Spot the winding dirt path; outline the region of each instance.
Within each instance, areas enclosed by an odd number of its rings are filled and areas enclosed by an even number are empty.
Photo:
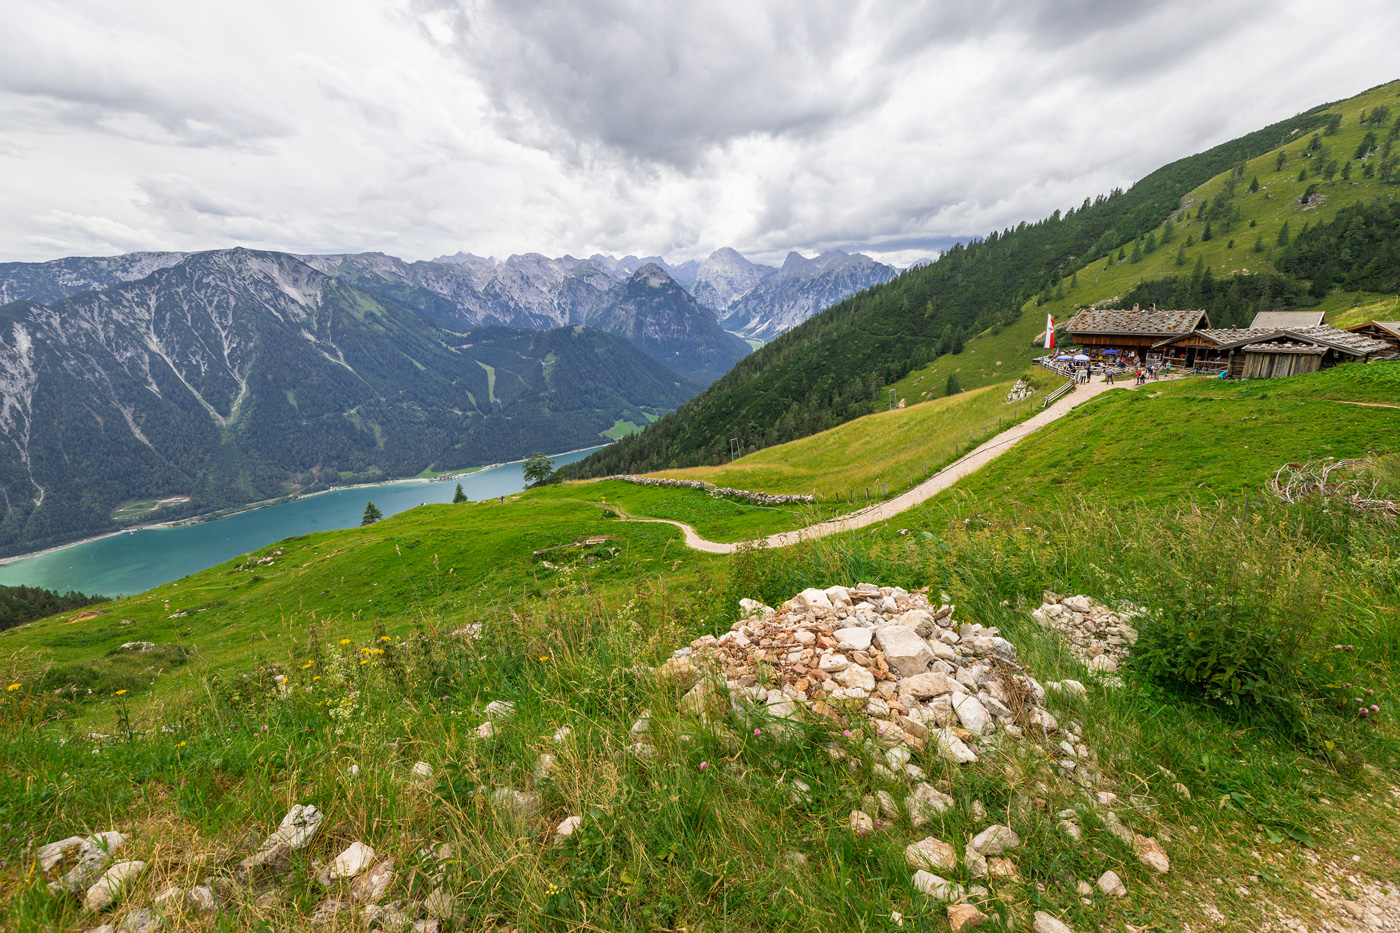
[[[1074,408],[1111,390],[1133,388],[1130,384],[1107,385],[1099,379],[1077,386],[1075,390],[1025,421],[993,437],[917,486],[895,497],[849,514],[790,531],[778,533],[748,542],[734,543],[713,542],[699,536],[691,526],[674,520],[623,517],[629,521],[664,523],[681,529],[686,544],[694,550],[717,554],[733,553],[741,546],[785,547],[803,541],[864,527],[889,518],[926,501],[1009,450],[1023,438],[1066,415]]]

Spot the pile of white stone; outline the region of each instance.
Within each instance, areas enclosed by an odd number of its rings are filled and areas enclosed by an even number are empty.
[[[868,718],[878,737],[920,749],[930,742],[944,758],[962,764],[978,760],[976,746],[1001,734],[1017,738],[1032,735],[1043,741],[1062,731],[1058,721],[1045,707],[1045,689],[1015,662],[1016,648],[993,628],[955,621],[953,605],[932,606],[924,594],[864,583],[852,588],[807,589],[777,610],[745,600],[740,605],[748,615],[720,637],[704,636],[681,650],[657,672],[660,676],[692,682],[681,707],[704,715],[722,709],[726,703],[758,702],[766,706],[774,731],[798,717],[800,711],[849,727],[855,717]]]
[[[1006,403],[1012,403],[1020,401],[1030,396],[1034,390],[1031,385],[1026,379],[1019,379],[1005,398]]]
[[[863,743],[875,760],[875,774],[887,787],[865,797],[849,817],[851,831],[864,835],[906,817],[914,828],[926,827],[955,805],[954,798],[936,788],[913,759],[925,748],[959,766],[973,766],[981,756],[1005,757],[1007,740],[1044,765],[1033,788],[1038,796],[1051,793],[1050,784],[1072,779],[1097,807],[1111,807],[1115,795],[1096,790],[1101,777],[1095,754],[1085,746],[1079,721],[1064,722],[1047,708],[1048,696],[1084,693],[1083,685],[1071,680],[1042,686],[1016,659],[1016,648],[994,628],[956,621],[954,605],[932,605],[924,593],[862,584],[806,590],[776,610],[749,600],[740,602],[745,616],[721,637],[705,636],[676,652],[656,673],[685,690],[679,709],[714,723],[730,711],[767,714],[764,729],[775,736],[793,733],[803,720],[826,721],[852,733],[867,722],[874,736]],[[959,847],[931,835],[907,845],[905,855],[917,889],[945,903],[953,930],[973,929],[987,919],[977,905],[990,894],[984,885],[1021,879],[1010,853],[1022,843],[1011,826],[991,823]],[[1141,863],[1157,873],[1169,870],[1167,855],[1155,839],[1127,831],[1109,809],[1101,816],[1106,827],[1133,849]],[[633,728],[634,753],[650,758],[650,724],[646,715]],[[1075,810],[1060,815],[1060,828],[1070,842],[1080,844],[1084,833]],[[1127,893],[1120,878],[1109,870],[1098,881],[1098,889],[1111,897]],[[1033,929],[1039,933],[1058,933],[1067,929],[1049,914],[1036,913]],[[986,823],[986,810],[976,801],[969,810],[976,821]],[[837,760],[849,757],[838,744],[828,749]],[[943,876],[960,873],[974,883],[965,885]],[[794,779],[796,794],[806,789]]]
[[[760,505],[809,504],[815,501],[812,494],[788,495],[771,494],[725,487],[718,487],[710,483],[696,480],[663,478],[634,475],[612,475],[603,479],[624,481],[644,485],[672,488],[692,488],[704,491],[713,497],[745,500]]]
[[[1083,595],[1064,597],[1046,590],[1041,607],[1031,611],[1031,616],[1039,625],[1059,632],[1067,643],[1072,654],[1092,671],[1111,674],[1118,671],[1138,637],[1137,630],[1128,620],[1140,615],[1142,610],[1133,607],[1116,612],[1103,604]]]

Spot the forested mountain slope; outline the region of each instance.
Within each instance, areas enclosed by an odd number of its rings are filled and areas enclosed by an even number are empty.
[[[710,310],[703,307],[658,265],[650,263],[641,267],[624,283],[613,288],[603,306],[585,319],[589,325],[627,338],[668,367],[702,385],[711,384],[751,350],[746,341],[725,331]]]
[[[1184,195],[1241,162],[1276,149],[1297,135],[1326,127],[1328,104],[1157,169],[1126,191],[1116,190],[1067,211],[950,249],[934,263],[905,271],[893,280],[834,305],[739,362],[723,379],[667,417],[566,470],[569,475],[604,475],[719,462],[727,453],[729,438],[739,438],[744,447],[769,445],[815,432],[869,412],[884,404],[883,387],[939,356],[960,350],[967,339],[1018,320],[1024,303],[1076,267],[1130,246],[1178,209]]]
[[[1191,190],[1149,230],[1107,252],[1081,258],[1042,284],[1042,291],[1025,307],[1066,321],[1076,308],[1097,304],[1119,306],[1204,307],[1216,326],[1246,326],[1258,311],[1319,307],[1333,320],[1368,300],[1399,291],[1393,220],[1387,220],[1400,193],[1400,82],[1392,82],[1320,109],[1321,126],[1292,133],[1277,146],[1231,166]]]
[[[123,502],[183,495],[193,497],[186,511],[235,505],[343,481],[417,474],[431,465],[446,469],[512,459],[538,449],[571,449],[595,443],[619,420],[642,422],[688,398],[697,388],[620,338],[582,327],[539,332],[497,327],[454,333],[420,315],[325,276],[289,255],[236,249],[199,254],[141,279],[47,305],[20,301],[0,308],[0,490],[0,554],[28,550],[115,528],[111,512]]]

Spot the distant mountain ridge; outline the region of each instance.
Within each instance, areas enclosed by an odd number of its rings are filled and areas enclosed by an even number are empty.
[[[831,250],[810,260],[791,251],[781,268],[756,282],[748,291],[730,301],[723,323],[726,329],[753,338],[771,340],[802,323],[817,313],[859,292],[892,279],[898,274],[896,269],[861,254],[848,254],[840,250]]]
[[[331,277],[290,255],[237,249],[190,254],[139,279],[97,291],[85,290],[50,304],[18,300],[0,308],[0,554],[25,551],[120,527],[110,516],[120,503],[181,495],[193,496],[192,510],[231,506],[343,482],[373,480],[514,459],[536,450],[569,450],[597,443],[620,421],[643,423],[673,408],[700,389],[619,336],[580,326],[538,330],[495,326],[449,329],[425,315]]]
[[[515,254],[503,260],[462,252],[428,261],[410,261],[379,252],[352,254],[295,254],[297,258],[321,272],[421,312],[452,328],[498,325],[543,329],[582,323],[606,308],[610,293],[646,265],[655,264],[735,333],[768,341],[834,302],[893,277],[897,271],[864,255],[832,250],[810,260],[791,252],[781,269],[752,262],[727,246],[703,260],[672,264],[659,257],[593,255],[584,260],[569,256],[551,258],[538,253]],[[42,263],[0,263],[0,303],[22,299],[51,304],[82,291],[107,288],[180,263],[191,253],[150,252],[108,257],[73,257]]]
[[[746,341],[725,331],[710,310],[705,308],[656,263],[648,263],[638,269],[626,282],[610,291],[608,303],[587,318],[585,323],[605,331],[626,337],[671,369],[702,384],[714,382],[750,351]]]

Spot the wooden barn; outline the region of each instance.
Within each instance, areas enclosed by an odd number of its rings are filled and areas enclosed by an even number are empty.
[[[1397,355],[1397,349],[1382,341],[1326,325],[1314,325],[1287,329],[1202,329],[1185,336],[1162,341],[1154,347],[1168,359],[1179,359],[1181,354],[1194,350],[1196,361],[1211,361],[1228,370],[1231,378],[1251,379],[1281,377],[1319,371],[1344,362],[1367,361],[1391,358]]]
[[[1112,350],[1146,359],[1149,350],[1165,339],[1183,337],[1201,328],[1210,326],[1208,315],[1204,310],[1142,310],[1136,307],[1132,310],[1110,310],[1088,309],[1080,311],[1069,323],[1068,327],[1072,340],[1084,348],[1101,351]]]
[[[1387,343],[1400,352],[1400,321],[1371,321],[1371,322],[1347,328],[1350,333],[1357,334]]]

